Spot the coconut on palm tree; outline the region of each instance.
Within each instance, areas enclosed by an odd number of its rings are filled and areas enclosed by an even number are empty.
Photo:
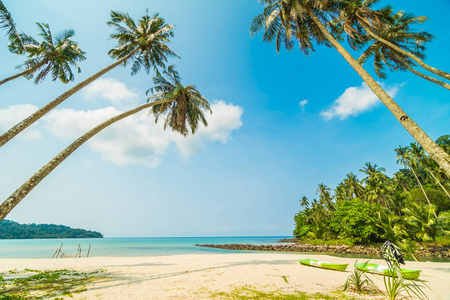
[[[77,68],[79,74],[81,71],[78,62],[85,60],[84,51],[80,49],[77,42],[70,40],[75,34],[71,28],[53,36],[48,24],[40,23],[36,23],[40,31],[39,35],[44,39],[41,44],[31,37],[21,34],[22,41],[27,41],[26,46],[9,43],[11,52],[21,53],[22,47],[29,58],[21,65],[18,68],[25,70],[13,76],[4,79],[0,81],[0,85],[12,80],[23,76],[30,80],[34,77],[34,82],[37,84],[43,80],[50,72],[53,81],[59,80],[64,83],[67,83],[74,80],[74,76],[71,67]]]
[[[158,73],[153,79],[155,86],[153,90],[158,92],[148,99],[153,101],[113,117],[95,127],[83,135],[62,151],[51,160],[32,176],[0,205],[0,221],[4,219],[13,208],[38,184],[72,153],[91,138],[109,126],[122,119],[137,113],[147,108],[151,108],[153,113],[156,117],[154,122],[158,121],[158,117],[165,116],[166,119],[164,128],[169,127],[185,136],[190,132],[194,134],[199,127],[199,122],[206,126],[208,125],[204,115],[205,112],[211,112],[210,106],[207,100],[198,90],[195,86],[191,85],[184,87],[181,83],[181,79],[173,66],[162,74]]]
[[[332,25],[331,21],[338,19],[339,14],[350,1],[331,0],[327,1],[313,0],[260,0],[265,6],[263,13],[255,17],[250,28],[251,33],[255,34],[263,29],[263,40],[267,42],[275,41],[277,51],[283,43],[288,50],[292,50],[295,39],[304,53],[314,50],[314,43],[330,45],[336,49],[360,76],[368,86],[391,112],[402,125],[413,137],[445,171],[450,177],[450,156],[437,145],[400,107],[369,74],[332,35],[329,31]],[[374,23],[367,16],[369,11],[369,7],[361,18],[360,26],[363,20]],[[375,18],[377,14],[371,14],[370,18]]]
[[[167,46],[173,36],[173,25],[169,25],[157,14],[151,17],[147,14],[141,18],[137,24],[134,21],[127,13],[123,13],[111,11],[111,20],[107,23],[117,31],[110,36],[118,41],[118,46],[109,51],[109,55],[117,61],[88,78],[67,91],[31,115],[11,128],[7,132],[0,136],[0,147],[9,141],[22,131],[31,125],[75,93],[116,67],[123,64],[125,67],[129,62],[132,66],[132,75],[136,74],[139,70],[143,69],[147,72],[165,67],[168,57],[177,57],[175,53]]]

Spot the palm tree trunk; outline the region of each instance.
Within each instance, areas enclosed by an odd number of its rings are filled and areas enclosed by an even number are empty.
[[[148,103],[111,118],[92,129],[76,140],[52,159],[37,172],[32,176],[0,205],[0,221],[4,219],[15,206],[38,184],[51,172],[72,153],[96,134],[112,124],[120,120],[152,106],[154,105],[166,103],[173,101],[174,100],[162,100]]]
[[[311,9],[308,14],[333,47],[338,51],[360,76],[369,87],[398,120],[402,125],[424,149],[441,167],[450,177],[450,156],[429,137],[398,105],[381,87],[359,63],[337,42]]]
[[[409,167],[413,173],[423,193],[429,205],[431,206],[431,203],[421,183],[419,179],[412,166],[410,164]],[[434,211],[434,215],[437,219],[437,216],[435,212]]]
[[[449,193],[442,184],[439,180],[427,166],[425,166],[425,167],[435,180],[440,186],[442,190],[446,193],[446,194],[450,199],[450,195]]]
[[[399,56],[397,54],[397,59],[399,59],[408,70],[414,74],[424,79],[439,85],[449,90],[450,90],[450,84],[447,83],[433,77],[427,75],[413,68],[412,66]]]
[[[430,66],[426,64],[418,57],[411,53],[400,48],[394,44],[380,37],[374,33],[372,31],[362,24],[361,25],[371,37],[378,41],[383,43],[390,47],[394,50],[410,58],[416,62],[423,68],[445,79],[450,80],[450,74]]]
[[[34,113],[28,117],[11,128],[6,132],[0,136],[0,147],[1,147],[17,135],[42,117],[64,101],[71,96],[106,73],[111,70],[123,63],[127,61],[127,60],[140,49],[135,49],[135,50],[123,58],[114,63],[98,72],[75,86],[70,89]]]
[[[22,72],[12,76],[4,79],[0,81],[0,85],[2,85],[10,81],[20,77],[25,76],[32,73],[37,69],[43,65],[43,63],[28,69]]]

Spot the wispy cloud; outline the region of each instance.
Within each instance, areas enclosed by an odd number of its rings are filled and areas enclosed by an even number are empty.
[[[308,102],[308,101],[309,100],[305,99],[301,101],[300,100],[299,105],[302,111],[306,110],[305,109],[305,107]]]
[[[30,115],[38,110],[37,106],[29,104],[22,105],[14,105],[10,106],[5,109],[0,109],[0,131],[4,132],[10,129],[10,128],[29,116]],[[18,136],[18,138],[32,140],[40,139],[42,136],[40,132],[34,128],[39,123],[36,123],[33,125]]]
[[[380,103],[381,103],[378,98],[370,89],[364,82],[361,86],[355,87],[351,87],[347,88],[341,96],[333,102],[333,104],[331,108],[319,114],[326,120],[330,120],[336,117],[342,120],[346,119],[350,116],[356,116],[362,113],[371,109]],[[391,97],[395,97],[399,89],[399,86],[394,86],[392,87],[387,87],[385,90]],[[381,84],[383,87],[385,85]]]
[[[131,90],[123,83],[116,79],[110,78],[100,78],[95,81],[83,89],[83,95],[88,99],[102,98],[108,100],[115,106],[120,108],[124,107],[128,107],[136,105],[139,101],[139,95],[135,92]]]

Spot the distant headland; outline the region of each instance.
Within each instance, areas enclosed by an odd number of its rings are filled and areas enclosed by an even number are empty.
[[[20,224],[16,222],[8,220],[4,220],[0,222],[0,239],[33,239],[56,238],[103,238],[103,235],[101,233],[93,231],[81,229],[73,229],[68,226],[51,224]]]

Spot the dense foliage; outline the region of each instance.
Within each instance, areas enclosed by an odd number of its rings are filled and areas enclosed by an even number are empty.
[[[360,181],[355,174],[349,173],[346,177],[333,191],[324,184],[319,184],[317,192],[319,199],[314,199],[310,202],[306,197],[302,197],[299,204],[304,208],[296,214],[294,219],[295,223],[294,236],[302,240],[339,240],[352,244],[364,244],[373,243],[389,240],[397,243],[403,247],[406,252],[412,254],[417,245],[432,242],[436,247],[439,237],[450,235],[450,180],[434,161],[414,142],[411,146],[394,149],[397,155],[397,163],[405,167],[396,172],[391,178],[385,174],[386,170],[371,163],[367,163],[360,171],[366,176]],[[437,140],[438,144],[448,153],[450,152],[450,135],[445,135]]]
[[[48,238],[103,238],[102,234],[98,232],[81,229],[74,229],[67,226],[51,224],[20,224],[16,222],[7,220],[0,221],[0,239],[25,239]]]

